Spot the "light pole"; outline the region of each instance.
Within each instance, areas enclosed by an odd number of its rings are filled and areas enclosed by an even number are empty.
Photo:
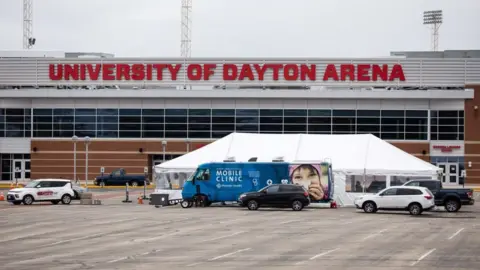
[[[74,170],[74,181],[76,184],[77,180],[77,175],[76,171],[77,165],[76,167],[77,148],[77,144],[78,138],[75,134],[72,138],[73,144],[73,149],[74,157],[73,161],[74,165],[72,166],[74,166],[73,170]]]
[[[85,139],[85,178],[86,190],[88,193],[88,148],[91,140],[89,136],[87,136],[83,139]]]
[[[439,33],[439,29],[441,25],[443,22],[443,11],[441,10],[433,10],[429,11],[425,11],[424,14],[424,20],[422,24],[427,25],[432,27],[432,47],[433,51],[438,51]]]
[[[167,141],[163,140],[162,143],[163,159],[162,163],[163,162],[165,162],[166,156],[166,149]]]

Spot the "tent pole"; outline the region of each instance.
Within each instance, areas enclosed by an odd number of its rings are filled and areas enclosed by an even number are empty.
[[[364,166],[363,181],[362,188],[364,194],[366,190],[365,191],[366,181],[366,169]]]
[[[371,136],[371,133],[369,137],[368,135],[368,138],[366,146],[366,154],[364,158],[364,166],[363,183],[363,193],[365,193],[366,177],[366,171],[368,155],[369,151],[369,147],[372,134]]]

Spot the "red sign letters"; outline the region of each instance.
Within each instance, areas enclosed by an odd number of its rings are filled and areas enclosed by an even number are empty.
[[[262,81],[266,80],[305,81],[314,81],[318,80],[329,81],[357,81],[361,82],[378,81],[405,81],[405,75],[401,64],[388,65],[366,64],[328,64],[321,75],[317,78],[317,66],[313,64],[243,64],[238,66],[234,64],[225,64],[218,66],[214,64],[188,64],[186,68],[179,64],[119,64],[108,63],[104,64],[49,64],[49,78],[54,81],[82,81],[87,80],[96,81],[100,80],[105,81],[150,81],[179,80],[179,73],[184,67],[188,81],[208,81],[214,76],[220,74],[222,81]]]
[[[447,145],[449,146],[443,145],[434,145],[433,148],[434,149],[440,150],[442,152],[453,152],[454,149],[460,149],[461,147],[457,145]]]

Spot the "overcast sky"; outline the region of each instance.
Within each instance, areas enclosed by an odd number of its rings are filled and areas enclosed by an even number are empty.
[[[442,9],[444,13],[444,23],[440,29],[439,49],[480,49],[480,0],[405,0],[401,1],[381,0],[193,0],[192,57],[364,57],[387,56],[391,50],[430,50],[430,29],[422,24],[424,10]],[[181,0],[34,0],[34,36],[38,39],[34,50],[49,51],[88,51],[113,53],[117,56],[135,57],[139,56],[170,57],[180,56],[180,38]],[[22,0],[0,0],[0,50],[22,50]]]

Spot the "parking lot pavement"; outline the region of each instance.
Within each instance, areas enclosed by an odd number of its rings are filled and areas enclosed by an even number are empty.
[[[268,210],[250,211],[235,207],[216,207],[183,209],[179,207],[155,208],[151,205],[123,204],[94,206],[72,205],[51,205],[39,207],[4,208],[0,213],[4,218],[0,220],[0,243],[3,247],[0,257],[1,269],[44,269],[57,270],[80,269],[212,269],[314,269],[480,269],[480,259],[478,252],[480,245],[480,206],[466,207],[458,213],[426,213],[420,217],[413,217],[404,213],[388,213],[366,214],[351,208],[331,209],[306,209],[300,212],[288,210]]]

